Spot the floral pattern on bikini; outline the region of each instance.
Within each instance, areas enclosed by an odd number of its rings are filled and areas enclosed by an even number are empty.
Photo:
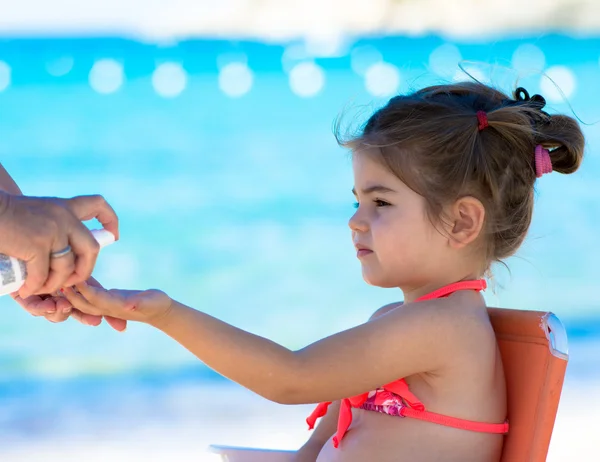
[[[406,405],[401,397],[383,388],[378,388],[370,392],[369,392],[366,400],[360,407],[361,409],[383,413],[393,416],[402,416],[401,411]]]

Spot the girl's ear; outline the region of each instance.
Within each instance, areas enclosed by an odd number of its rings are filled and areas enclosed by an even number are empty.
[[[457,200],[450,209],[448,214],[449,222],[448,231],[450,238],[450,245],[457,249],[462,248],[475,241],[480,235],[485,222],[485,209],[481,201],[471,196],[466,196]]]

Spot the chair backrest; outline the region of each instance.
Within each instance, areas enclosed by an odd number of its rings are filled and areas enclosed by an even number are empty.
[[[504,443],[502,462],[544,462],[546,459],[559,402],[568,360],[568,348],[566,332],[561,322],[553,313],[495,308],[488,308],[490,318],[497,337],[505,372],[507,388],[509,431]]]

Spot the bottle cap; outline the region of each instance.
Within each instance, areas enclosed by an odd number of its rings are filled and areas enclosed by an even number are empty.
[[[99,244],[101,249],[106,246],[115,242],[115,236],[109,231],[105,229],[95,229],[90,231],[93,236]]]

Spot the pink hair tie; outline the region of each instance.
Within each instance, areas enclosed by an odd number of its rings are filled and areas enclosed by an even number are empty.
[[[476,116],[477,114],[478,124],[478,130],[481,131],[488,127],[488,120],[487,115],[485,111],[477,111]]]
[[[548,150],[541,145],[537,145],[535,149],[535,161],[536,177],[539,178],[543,175],[549,173],[553,171],[550,155]]]

